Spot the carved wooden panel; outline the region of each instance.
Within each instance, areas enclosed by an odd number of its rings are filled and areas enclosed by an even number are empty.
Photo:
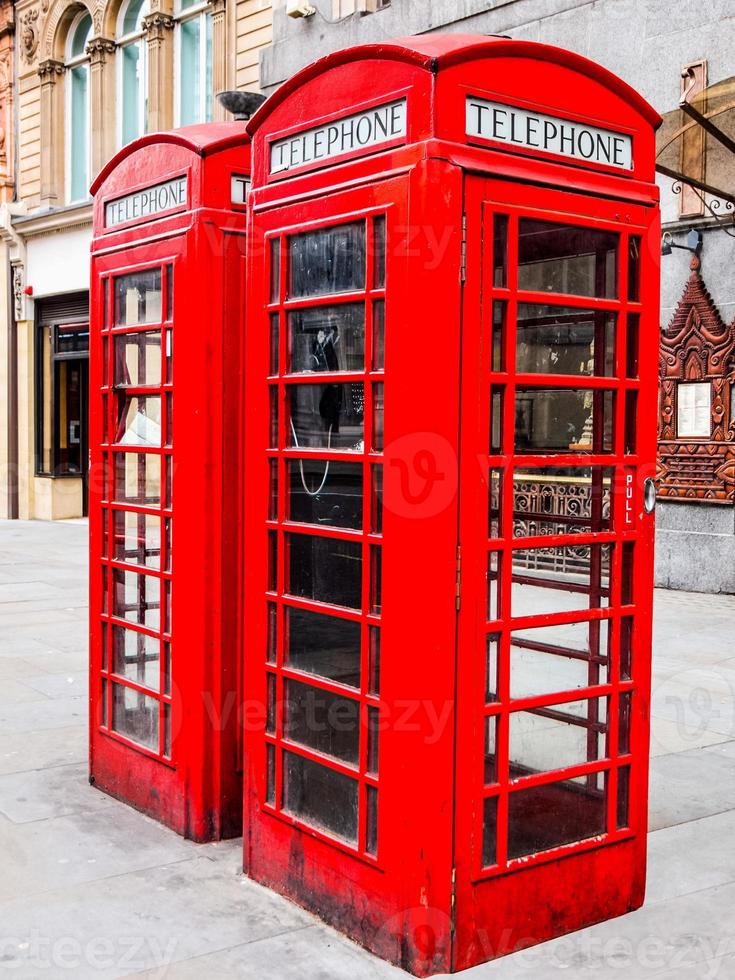
[[[659,493],[662,497],[710,502],[732,502],[735,498],[735,426],[733,388],[735,381],[735,322],[729,325],[724,323],[704,284],[695,257],[692,261],[692,271],[669,326],[662,331],[660,367],[659,448],[658,473]],[[681,382],[709,382],[711,386],[711,431],[709,437],[680,439],[677,435],[677,389]]]

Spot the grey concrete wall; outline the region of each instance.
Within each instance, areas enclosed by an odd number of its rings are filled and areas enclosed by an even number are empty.
[[[274,10],[274,43],[261,54],[261,80],[268,92],[310,62],[336,49],[431,31],[501,34],[558,45],[597,61],[626,80],[663,113],[677,107],[682,65],[707,58],[710,84],[735,75],[735,2],[731,0],[492,0],[393,0],[390,6],[374,14],[355,15],[331,24],[332,0],[311,0],[318,13],[307,19],[295,20],[286,16],[283,3]],[[733,507],[660,504],[656,580],[664,586],[695,591],[735,592],[735,526]],[[702,275],[713,298],[727,322],[735,318],[735,241],[709,219],[677,222],[677,197],[670,192],[670,181],[662,178],[662,217],[677,242],[682,244],[690,227],[699,227],[703,232]],[[662,259],[661,324],[667,324],[682,293],[689,271],[690,253],[677,250]],[[678,527],[675,522],[691,512],[691,524]]]
[[[655,584],[659,587],[709,593],[735,593],[735,524],[733,508],[728,506],[712,506],[684,503],[659,503],[657,508]]]

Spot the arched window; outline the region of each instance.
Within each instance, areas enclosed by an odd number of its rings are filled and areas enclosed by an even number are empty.
[[[213,100],[212,63],[212,17],[207,3],[200,0],[176,0],[176,48],[175,124],[181,126],[211,120]]]
[[[85,48],[92,34],[92,18],[86,10],[76,15],[70,27],[65,54],[66,77],[66,196],[68,203],[83,200],[89,197],[89,173],[90,169],[89,138],[89,59]]]
[[[148,12],[148,0],[127,0],[121,8],[117,23],[118,59],[118,143],[123,146],[146,132],[147,83],[147,68],[146,45],[143,35],[143,19]]]

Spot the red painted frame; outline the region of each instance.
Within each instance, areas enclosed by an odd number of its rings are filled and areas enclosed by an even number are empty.
[[[366,649],[363,645],[361,764],[351,770],[300,746],[296,751],[379,789],[377,854],[365,854],[363,815],[356,847],[288,814],[268,789],[266,745],[284,745],[280,722],[269,736],[264,719],[246,728],[244,869],[252,876],[310,908],[378,954],[421,976],[457,970],[639,906],[644,895],[653,517],[642,510],[642,480],[655,466],[658,269],[658,196],[654,181],[654,111],[622,81],[580,57],[543,45],[500,39],[433,35],[339,52],[306,69],[279,89],[250,121],[254,166],[250,210],[249,305],[246,362],[245,622],[245,686],[256,705],[268,703],[267,676],[287,677],[280,652],[268,664],[268,605],[303,604],[285,596],[285,460],[299,454],[286,447],[284,387],[329,376],[286,376],[283,290],[271,304],[268,239],[385,211],[387,221],[382,553],[381,672],[379,703],[365,689]],[[625,341],[618,342],[614,375],[600,378],[553,376],[553,386],[616,391],[616,442],[611,452],[540,454],[536,463],[616,467],[612,526],[587,538],[615,546],[609,607],[601,608],[599,591],[585,612],[544,616],[543,623],[608,620],[614,623],[610,683],[513,704],[548,708],[591,693],[607,697],[634,690],[630,754],[617,754],[617,713],[610,712],[611,760],[526,778],[529,786],[610,769],[609,821],[617,769],[630,760],[633,767],[630,825],[523,861],[506,865],[500,842],[498,867],[480,867],[481,799],[512,790],[483,785],[481,727],[485,715],[509,715],[508,690],[492,708],[484,705],[485,635],[500,632],[507,667],[510,569],[507,561],[500,620],[489,624],[484,614],[488,551],[509,548],[509,538],[487,539],[487,470],[513,467],[513,413],[506,410],[504,454],[488,453],[487,303],[493,294],[487,275],[488,230],[482,218],[493,209],[606,228],[642,238],[641,273],[639,348],[638,377],[624,377]],[[508,100],[570,118],[593,117],[634,136],[634,170],[625,174],[472,144],[464,136],[465,92],[483,93],[489,73]],[[267,146],[274,135],[311,128],[316,107],[321,121],[349,116],[356,105],[377,103],[399,90],[408,90],[408,133],[405,146],[378,148],[304,172],[269,176]],[[380,768],[376,781],[365,776],[365,707],[380,708]],[[635,616],[635,675],[630,683],[617,676],[621,616]],[[623,452],[625,392],[639,393],[636,451]],[[623,319],[625,302],[560,297],[566,305],[609,310]],[[269,313],[281,319],[279,369],[270,374]],[[505,372],[492,380],[508,387],[541,385],[550,378]],[[635,545],[630,598],[620,593],[623,549]],[[309,450],[310,458],[372,460],[372,455]],[[270,510],[270,460],[280,472],[277,510]],[[277,536],[278,576],[269,582],[269,534]],[[279,409],[279,442],[270,442],[271,389]],[[527,546],[583,540],[577,534],[526,540]],[[511,306],[518,297],[511,281],[500,296]],[[634,511],[626,511],[628,478],[634,485]],[[505,494],[505,522],[512,520],[512,494]],[[349,693],[308,676],[314,687]],[[507,738],[502,729],[497,753],[507,755]],[[420,477],[428,455],[433,480]],[[624,292],[626,269],[619,269],[619,289]],[[362,629],[371,623],[363,602]],[[369,546],[369,531],[354,536]],[[505,343],[514,346],[511,321]]]
[[[120,151],[95,181],[90,354],[90,780],[101,789],[135,806],[187,837],[202,841],[239,835],[242,816],[241,732],[238,724],[241,708],[241,546],[237,525],[241,494],[241,349],[244,312],[245,218],[242,208],[230,204],[230,175],[249,172],[249,144],[242,124],[226,122],[144,137]],[[188,207],[106,229],[105,201],[186,174]],[[122,327],[115,326],[114,284],[118,276],[158,268],[162,276],[160,321]],[[115,387],[115,336],[161,330],[161,379],[153,385]],[[125,397],[161,397],[162,447],[116,447],[115,434]],[[142,569],[116,550],[116,513],[147,514],[161,521],[159,566]],[[115,673],[112,646],[113,629],[149,636],[161,643],[159,683]],[[146,696],[159,710],[158,740],[149,746],[114,729],[112,687]],[[158,500],[124,501],[116,491],[114,460],[132,457],[161,459]],[[138,584],[152,582],[158,605],[159,628],[131,621],[113,606],[115,572],[139,575]]]

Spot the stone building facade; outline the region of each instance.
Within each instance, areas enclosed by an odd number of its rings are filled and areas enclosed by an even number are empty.
[[[316,11],[310,18],[290,19],[282,6],[274,10],[273,42],[261,55],[261,82],[268,93],[306,64],[340,47],[433,31],[504,35],[562,46],[597,61],[630,83],[662,114],[675,113],[684,90],[697,91],[735,77],[735,7],[731,4],[704,4],[686,0],[476,0],[389,0],[310,0]],[[732,502],[685,494],[665,497],[659,503],[657,521],[657,578],[659,585],[705,592],[735,592],[735,509]],[[663,223],[675,245],[683,245],[691,229],[702,232],[701,275],[723,324],[735,320],[735,230],[732,226],[732,208],[708,194],[700,195],[666,177],[660,177]],[[672,322],[690,275],[690,252],[675,247],[662,257],[661,328]],[[694,131],[685,139],[686,173],[706,178],[707,162],[701,142]],[[722,379],[735,380],[735,360],[730,360]],[[729,171],[733,176],[730,192],[735,191],[735,157]]]
[[[124,144],[144,133],[225,117],[215,95],[228,88],[259,89],[258,51],[271,40],[271,0],[18,0],[13,34],[13,4],[0,5],[0,130],[0,295],[0,468],[0,516],[54,519],[81,516],[85,510],[89,257],[92,206],[87,188],[108,159]],[[17,102],[13,126],[13,87]]]

